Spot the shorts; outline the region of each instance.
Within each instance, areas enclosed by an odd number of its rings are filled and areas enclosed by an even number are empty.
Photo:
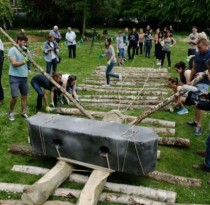
[[[27,77],[23,77],[9,76],[9,80],[11,89],[11,96],[14,97],[18,97],[19,93],[21,93],[21,95],[27,95],[29,92],[29,87],[27,81]]]

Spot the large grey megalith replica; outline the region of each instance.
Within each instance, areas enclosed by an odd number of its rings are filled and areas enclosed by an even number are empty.
[[[98,166],[120,172],[137,175],[143,175],[154,170],[156,164],[158,136],[153,131],[151,128],[114,123],[66,116],[61,115],[45,114],[41,113],[28,118],[30,139],[33,150],[39,154],[54,157],[62,157]]]

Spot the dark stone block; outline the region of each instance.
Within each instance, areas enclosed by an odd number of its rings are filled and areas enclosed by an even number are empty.
[[[149,128],[137,126],[133,127],[129,125],[92,120],[67,116],[47,114],[38,114],[29,118],[28,117],[30,138],[32,147],[35,152],[53,157],[63,157],[99,166],[112,169],[116,171],[137,175],[145,174],[154,170],[156,164],[157,150],[157,140],[158,136]]]

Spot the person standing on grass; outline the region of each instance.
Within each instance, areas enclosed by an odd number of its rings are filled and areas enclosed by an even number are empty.
[[[198,52],[196,52],[194,59],[193,67],[191,71],[190,77],[190,81],[192,81],[196,76],[201,74],[207,70],[210,65],[210,54],[209,43],[207,39],[202,38],[198,40],[197,43]],[[194,127],[195,127],[194,135],[196,136],[200,136],[201,135],[201,131],[202,111],[198,108],[196,106],[195,111],[195,117],[194,121],[191,121],[187,122],[187,125]],[[200,91],[206,93],[208,92],[209,85],[209,81],[208,78],[205,78],[199,82],[194,86]]]
[[[188,40],[189,47],[188,50],[188,56],[195,55],[197,49],[197,45],[196,45],[198,40],[199,34],[197,33],[197,29],[194,25],[192,28],[192,33],[189,35]]]
[[[150,58],[150,53],[152,46],[152,29],[150,29],[146,31],[145,34],[145,57]]]
[[[111,43],[111,38],[106,38],[105,41],[105,46],[107,50],[105,55],[106,55],[108,62],[107,60],[106,75],[106,82],[105,86],[109,87],[110,85],[110,77],[119,78],[117,79],[122,80],[122,78],[121,74],[117,74],[113,73],[112,72],[113,69],[116,64],[116,58],[114,48]]]
[[[135,26],[130,34],[129,33],[128,39],[129,43],[128,48],[128,53],[129,59],[133,59],[136,52],[137,45],[139,40],[139,36],[137,32],[136,33],[136,29]],[[132,56],[130,50],[132,49]]]
[[[58,60],[59,47],[57,42],[54,40],[54,36],[52,35],[48,35],[48,40],[44,43],[43,48],[44,58],[46,62],[46,71],[49,75],[51,72],[51,67],[53,70],[53,72],[56,72],[57,68]]]
[[[154,36],[155,50],[155,56],[157,61],[156,65],[159,66],[161,65],[162,53],[162,47],[161,43],[162,39],[162,35],[159,28],[155,30],[157,31],[156,32]]]
[[[71,27],[68,27],[68,30],[65,37],[66,37],[68,49],[69,54],[69,58],[76,58],[76,35],[74,31],[72,31]]]
[[[143,53],[143,49],[145,36],[143,29],[144,28],[140,28],[139,31],[139,40],[138,45],[136,51],[136,55],[138,55],[138,51],[140,51],[140,55],[144,54]]]
[[[52,28],[54,29],[50,31],[49,35],[55,36],[54,37],[55,41],[59,44],[59,43],[61,39],[62,38],[57,25],[56,25]]]
[[[2,80],[1,76],[2,78],[2,73],[4,61],[4,46],[0,38],[0,105],[4,104],[4,92],[2,86]]]
[[[118,65],[123,65],[124,63],[124,45],[123,41],[122,32],[120,31],[119,30],[118,35],[116,38],[116,45],[118,56]]]
[[[36,107],[37,111],[41,111],[42,105],[42,98],[44,98],[45,108],[46,111],[49,112],[51,111],[51,107],[55,107],[54,102],[54,90],[55,86],[51,83],[49,79],[47,79],[43,74],[39,74],[35,76],[34,76],[31,81],[31,84],[34,89],[37,93],[38,94],[37,99],[37,103]],[[61,81],[61,74],[57,73],[53,73],[52,78],[58,83],[62,82]],[[49,107],[48,98],[48,94],[50,90],[50,92],[51,102]],[[44,88],[44,91],[41,89]]]
[[[29,92],[29,87],[27,82],[28,72],[27,63],[30,59],[30,56],[24,57],[20,52],[14,45],[13,47],[9,49],[8,53],[9,61],[9,80],[11,91],[11,96],[9,112],[9,118],[10,122],[15,120],[14,115],[14,108],[17,102],[19,91],[21,94],[21,115],[23,118],[27,118],[28,116],[26,112],[27,100],[27,96]],[[17,39],[17,43],[19,46],[24,48],[27,44],[28,38],[25,36],[18,36]]]
[[[175,45],[176,44],[176,40],[172,37],[171,36],[170,32],[166,32],[166,34],[163,39],[162,57],[161,62],[161,67],[163,67],[164,63],[165,55],[167,55],[168,65],[168,69],[172,68],[171,67],[171,47]]]

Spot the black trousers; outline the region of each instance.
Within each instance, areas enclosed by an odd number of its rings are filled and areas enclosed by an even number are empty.
[[[2,81],[1,76],[2,78],[2,72],[4,60],[4,53],[1,49],[0,52],[0,100],[3,100],[4,98],[4,92],[2,86]]]
[[[136,43],[129,43],[128,50],[128,55],[129,59],[133,59],[136,51],[137,45]],[[132,56],[130,50],[132,49]]]
[[[76,45],[69,45],[68,48],[69,54],[69,58],[76,58]]]

